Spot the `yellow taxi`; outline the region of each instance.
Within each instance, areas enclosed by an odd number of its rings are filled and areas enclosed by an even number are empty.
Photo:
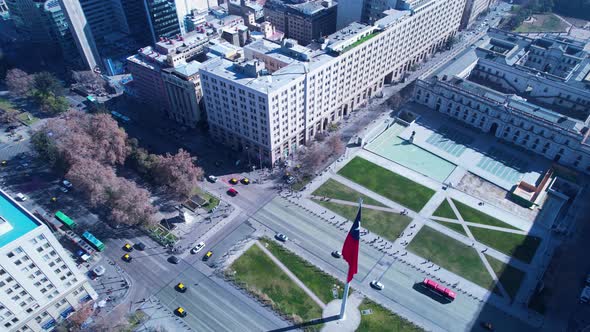
[[[238,183],[238,180],[235,178],[231,178],[229,181],[229,183],[234,185]]]
[[[123,246],[123,250],[127,251],[128,252],[134,251],[133,250],[133,245],[129,243],[127,243]]]
[[[181,317],[185,317],[187,316],[187,312],[181,307],[177,307],[179,308],[175,309],[174,313],[179,316]]]
[[[204,261],[208,261],[213,254],[213,252],[212,251],[208,251],[203,257],[202,260]]]
[[[122,256],[122,260],[127,262],[131,262],[132,261],[132,257],[128,254],[126,254]]]
[[[243,178],[242,180],[241,178],[241,183],[245,185],[248,185],[250,182],[251,181],[247,178]]]
[[[187,288],[181,281],[180,283],[178,283],[175,287],[176,290],[182,293],[186,292]]]

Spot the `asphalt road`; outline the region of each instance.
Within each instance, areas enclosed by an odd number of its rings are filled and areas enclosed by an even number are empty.
[[[261,306],[243,293],[234,289],[231,285],[212,275],[213,270],[200,261],[200,255],[190,256],[186,260],[182,260],[177,264],[172,264],[166,261],[170,255],[160,246],[145,236],[112,240],[108,240],[106,244],[108,248],[105,254],[120,265],[130,276],[133,280],[135,287],[139,289],[130,300],[136,302],[154,295],[171,311],[180,306],[184,307],[189,314],[184,320],[188,325],[196,331],[262,331],[286,326],[285,322],[268,309]],[[122,246],[127,242],[133,243],[141,241],[148,247],[144,252],[134,250],[131,254],[133,258],[132,262],[126,263],[121,260],[123,253]],[[187,284],[189,288],[186,294],[175,292],[174,287],[179,281]],[[162,315],[169,315],[171,312],[163,312]]]
[[[430,330],[441,331],[464,331],[479,330],[481,321],[492,321],[499,331],[528,331],[533,329],[529,326],[490,305],[482,303],[462,294],[452,303],[444,304],[414,289],[414,285],[423,280],[426,276],[407,266],[397,262],[362,241],[359,259],[359,271],[351,286],[396,312],[416,322]],[[289,237],[286,246],[318,267],[342,280],[346,276],[347,266],[343,260],[331,258],[331,251],[340,249],[345,238],[347,229],[341,230],[281,198],[276,198],[252,217],[252,223],[259,223],[269,229],[268,235],[272,236],[276,232],[284,233]],[[382,292],[373,290],[368,284],[372,279],[379,279],[386,286]]]

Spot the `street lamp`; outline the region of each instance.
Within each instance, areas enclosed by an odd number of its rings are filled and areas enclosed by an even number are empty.
[[[245,148],[247,152],[248,158],[248,166],[252,165],[251,164],[250,159],[249,147],[247,145]]]

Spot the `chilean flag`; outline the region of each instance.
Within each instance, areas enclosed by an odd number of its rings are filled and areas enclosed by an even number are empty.
[[[361,211],[362,201],[359,204],[359,209],[356,217],[352,227],[347,236],[344,243],[342,251],[343,259],[348,263],[349,267],[348,275],[347,279],[347,283],[351,281],[353,277],[358,271],[358,256],[359,252],[360,232]]]

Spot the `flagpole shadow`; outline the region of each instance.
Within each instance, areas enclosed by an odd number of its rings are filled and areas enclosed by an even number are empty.
[[[298,324],[268,331],[269,332],[278,332],[289,331],[304,328],[310,326],[317,325],[329,322],[338,320],[339,319],[339,315],[333,315],[335,316],[331,316],[323,318],[316,319]]]

